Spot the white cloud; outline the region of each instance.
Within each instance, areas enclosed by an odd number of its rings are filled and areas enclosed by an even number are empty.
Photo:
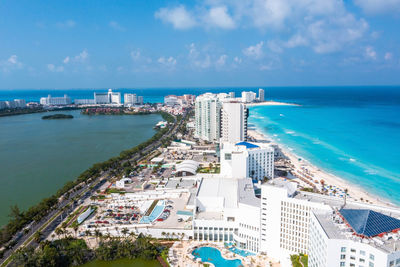
[[[65,58],[63,61],[64,64],[68,64],[70,61],[70,57],[68,56],[66,57]]]
[[[400,0],[354,0],[354,3],[362,9],[365,13],[374,15],[379,14],[390,13],[397,14],[400,10]]]
[[[191,65],[196,68],[205,69],[211,67],[211,56],[207,53],[200,53],[197,49],[196,45],[193,43],[192,42],[189,46],[189,53],[188,58]]]
[[[234,56],[234,62],[238,64],[240,64],[242,61],[242,59],[236,56],[235,58]]]
[[[76,22],[72,20],[65,20],[67,21],[59,22],[55,25],[60,28],[72,28],[76,26]]]
[[[110,21],[109,24],[109,26],[115,30],[119,31],[124,32],[126,29],[117,22],[115,21]]]
[[[177,61],[174,57],[170,56],[170,57],[166,58],[168,57],[161,57],[157,60],[160,64],[170,68],[174,67],[177,63]]]
[[[308,40],[303,36],[299,34],[295,34],[285,43],[286,47],[291,48],[297,47],[300,46],[304,46],[308,45]]]
[[[369,59],[376,60],[377,58],[377,54],[373,47],[371,46],[367,46],[365,49],[365,56]]]
[[[188,29],[193,27],[197,24],[193,16],[187,11],[185,7],[183,5],[173,8],[162,8],[158,10],[155,14],[155,17],[161,20],[165,23],[171,23],[175,29],[181,29],[179,30]]]
[[[213,27],[216,27],[226,29],[230,29],[235,28],[235,23],[234,21],[228,13],[228,10],[226,6],[218,6],[210,9],[205,17],[204,21],[209,25]]]
[[[53,64],[47,64],[47,69],[52,72],[62,72],[64,71],[64,67],[62,66],[56,66]]]
[[[74,63],[75,62],[78,62],[83,63],[88,59],[89,55],[86,49],[84,49],[84,50],[73,58]]]
[[[263,48],[264,42],[262,41],[256,44],[257,45],[246,47],[248,48],[243,49],[243,54],[249,57],[256,59],[260,59],[263,55]]]
[[[141,55],[140,49],[139,51],[138,49],[134,51],[131,51],[130,55],[132,59],[132,60],[136,61],[140,59]]]
[[[216,64],[217,67],[221,67],[225,66],[228,56],[225,54],[222,55],[217,59]]]
[[[281,46],[278,42],[274,40],[271,40],[267,42],[267,46],[272,52],[279,53],[283,52],[283,50]]]
[[[393,54],[389,52],[386,52],[384,58],[386,60],[391,60],[393,58]]]
[[[17,55],[12,55],[6,60],[0,61],[0,70],[3,72],[9,72],[16,69],[20,69],[23,68],[23,64],[19,61]]]

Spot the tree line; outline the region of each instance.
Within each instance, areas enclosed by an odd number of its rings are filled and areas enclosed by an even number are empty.
[[[90,249],[84,240],[68,237],[50,242],[46,241],[42,242],[38,249],[30,247],[18,250],[14,256],[11,266],[31,267],[54,266],[61,267],[78,266],[94,260],[101,260],[108,261],[127,258],[130,259],[140,258],[148,260],[153,260],[160,256],[162,252],[165,248],[158,244],[150,237],[140,234],[136,239],[130,238],[123,239],[116,237],[101,238],[97,249]]]
[[[124,170],[123,161],[130,159],[138,152],[141,156],[141,151],[148,146],[156,141],[160,140],[161,137],[168,132],[169,128],[165,128],[158,131],[148,140],[130,149],[122,151],[119,156],[113,157],[103,162],[94,164],[94,165],[79,175],[75,181],[69,181],[60,189],[56,193],[49,197],[44,199],[37,204],[24,211],[20,211],[18,207],[16,206],[11,207],[10,218],[9,222],[0,229],[0,245],[6,245],[7,250],[15,245],[16,241],[9,242],[16,234],[29,224],[34,221],[38,222],[48,214],[51,210],[56,208],[59,198],[63,196],[68,198],[71,192],[81,189],[84,183],[88,184],[98,177],[104,172],[113,169],[113,174],[122,173]],[[160,112],[163,119],[169,122],[175,122],[175,117],[168,113],[164,112]]]

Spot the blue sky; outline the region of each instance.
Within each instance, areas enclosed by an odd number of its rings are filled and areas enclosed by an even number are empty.
[[[1,0],[0,5],[0,89],[71,88],[114,88],[224,86],[270,86],[341,85],[400,85],[400,0],[217,0],[195,1],[114,1],[110,0],[76,1],[35,1]]]

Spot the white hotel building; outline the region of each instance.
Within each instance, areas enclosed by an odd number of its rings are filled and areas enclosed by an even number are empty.
[[[221,135],[220,142],[230,142],[235,143],[243,141],[247,141],[247,128],[248,110],[244,104],[236,102],[225,102],[222,104],[221,115]]]
[[[49,95],[46,97],[44,97],[40,98],[40,104],[45,106],[49,106],[56,105],[54,106],[63,105],[68,105],[72,104],[71,98],[66,95],[66,94],[62,97],[53,97],[50,95]]]
[[[312,193],[297,191],[297,183],[277,179],[261,185],[261,198],[256,197],[252,180],[248,178],[229,178],[218,175],[198,175],[199,184],[194,201],[193,222],[193,239],[198,241],[234,243],[236,247],[258,254],[262,253],[281,262],[281,266],[291,266],[289,255],[303,253],[309,255],[309,267],[329,267],[333,266],[344,267],[400,267],[400,219],[400,210],[396,208],[389,208],[348,201],[344,206],[344,199]]]
[[[196,97],[195,103],[195,137],[199,138],[199,139],[211,142],[218,142],[220,139],[221,110],[222,106],[222,100],[228,98],[228,94],[217,94],[207,93]]]
[[[94,95],[94,100],[95,104],[115,104],[120,105],[121,103],[121,93],[119,92],[113,92],[112,89],[109,89],[108,92],[101,92],[99,93],[95,92]]]
[[[222,143],[220,155],[221,159],[221,175],[225,177],[250,178],[254,180],[263,180],[265,176],[269,179],[273,178],[274,174],[274,148],[264,144],[245,142],[240,142],[235,144],[229,143]]]

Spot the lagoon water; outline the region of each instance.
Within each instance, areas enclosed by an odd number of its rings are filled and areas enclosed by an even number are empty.
[[[156,132],[153,128],[162,117],[158,114],[134,116],[111,116],[101,115],[93,116],[81,115],[79,110],[65,111],[61,113],[74,115],[74,119],[54,120],[42,120],[41,116],[53,114],[56,112],[23,115],[4,117],[0,117],[0,225],[4,224],[8,221],[9,207],[16,204],[23,209],[30,207],[45,197],[52,195],[68,181],[75,179],[78,175],[93,164],[110,158],[117,155],[123,150],[130,148],[150,138]]]

